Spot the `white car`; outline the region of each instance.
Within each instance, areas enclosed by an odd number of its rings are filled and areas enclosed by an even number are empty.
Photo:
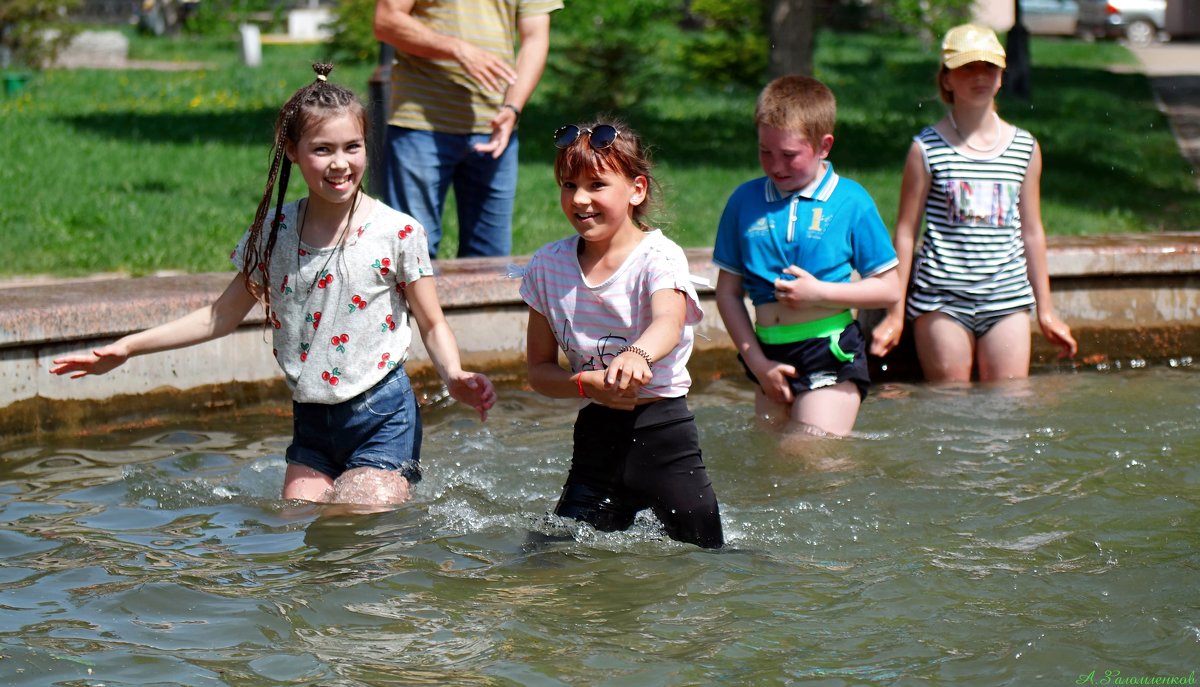
[[[1133,46],[1146,46],[1166,38],[1165,29],[1166,0],[1079,0],[1077,31],[1081,36],[1099,38],[1126,38]]]
[[[1077,34],[1078,5],[1076,0],[1019,0],[1022,22],[1026,28],[1031,34],[1044,35],[1063,35],[1069,36]]]

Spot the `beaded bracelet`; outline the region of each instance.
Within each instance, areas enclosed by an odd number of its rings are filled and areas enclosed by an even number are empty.
[[[640,347],[632,345],[628,345],[619,349],[619,353],[632,352],[642,357],[646,362],[648,367],[653,367],[653,361],[649,353]]]

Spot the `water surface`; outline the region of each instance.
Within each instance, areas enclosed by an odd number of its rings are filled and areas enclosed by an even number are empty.
[[[1161,369],[1041,375],[1025,383],[965,388],[893,384],[873,390],[852,439],[804,441],[797,454],[781,454],[778,438],[754,427],[750,391],[736,379],[704,383],[693,395],[706,461],[722,505],[728,548],[714,553],[664,539],[652,518],[644,516],[630,532],[605,534],[548,516],[568,467],[574,405],[507,390],[485,426],[459,407],[435,407],[426,414],[425,474],[412,503],[393,512],[347,515],[277,500],[290,425],[285,408],[269,408],[211,420],[116,428],[6,450],[0,457],[0,682],[6,685],[687,685],[738,684],[895,685],[1075,685],[1081,676],[1186,676],[1200,664],[1200,376],[1195,369]]]

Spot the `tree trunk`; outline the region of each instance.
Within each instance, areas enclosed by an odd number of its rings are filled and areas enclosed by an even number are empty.
[[[813,37],[814,0],[769,0],[769,29],[770,47],[768,69],[770,79],[789,74],[812,75],[814,42]]]

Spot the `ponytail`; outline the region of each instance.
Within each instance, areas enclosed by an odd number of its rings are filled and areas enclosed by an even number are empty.
[[[246,289],[262,303],[270,320],[270,282],[269,267],[272,253],[283,217],[282,212],[293,162],[287,155],[287,146],[298,144],[304,133],[314,124],[318,123],[339,112],[347,112],[358,117],[365,136],[367,129],[366,109],[351,90],[328,81],[328,75],[335,69],[331,63],[314,63],[312,67],[317,76],[314,81],[294,93],[277,115],[267,180],[243,249],[242,262]],[[273,215],[264,238],[264,228],[274,192],[276,196]],[[254,272],[261,272],[262,289],[255,288]]]

